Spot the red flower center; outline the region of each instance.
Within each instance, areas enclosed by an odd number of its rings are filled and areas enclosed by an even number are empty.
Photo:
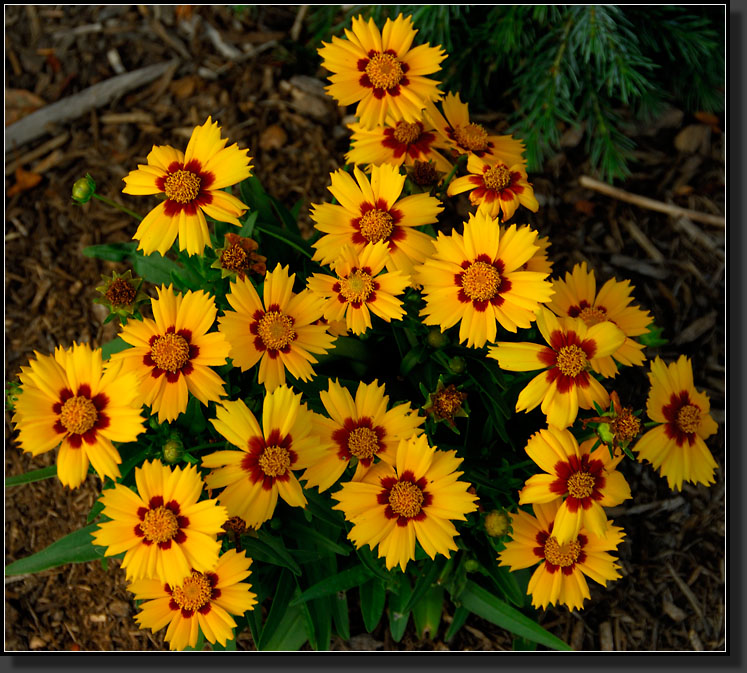
[[[459,300],[464,303],[471,302],[476,310],[481,312],[486,310],[489,303],[500,307],[504,301],[501,294],[511,290],[511,281],[503,276],[504,266],[502,260],[491,260],[486,254],[480,254],[474,262],[466,261],[462,263],[463,271],[455,275],[455,284],[461,288],[458,294]]]
[[[488,147],[488,135],[484,127],[478,124],[472,122],[464,126],[457,126],[453,131],[454,137],[457,143],[464,149],[471,151],[485,151]]]
[[[175,333],[175,326],[170,326],[163,335],[153,335],[148,342],[152,350],[143,357],[143,363],[147,366],[152,368],[150,376],[157,378],[165,374],[168,383],[175,383],[181,375],[189,375],[193,370],[192,362],[199,354],[199,347],[191,343],[192,333],[188,330],[180,330]]]
[[[561,496],[567,494],[566,504],[570,512],[577,512],[579,505],[584,509],[590,509],[593,500],[599,500],[603,497],[602,490],[606,482],[603,474],[604,466],[600,460],[590,460],[588,454],[584,454],[580,459],[575,456],[569,457],[567,461],[558,461],[554,468],[557,478],[550,485],[550,491]]]
[[[691,446],[695,443],[696,435],[702,419],[702,410],[690,400],[689,392],[685,390],[677,394],[671,394],[670,403],[662,408],[662,412],[667,421],[666,428],[666,433],[668,437],[675,440],[678,446],[683,446],[686,441]]]
[[[406,526],[410,520],[421,521],[426,517],[425,509],[432,503],[432,495],[425,490],[427,483],[425,476],[416,481],[413,473],[408,470],[403,473],[399,479],[395,477],[381,478],[382,491],[377,495],[377,502],[385,506],[385,516],[390,519],[397,518],[397,526]]]
[[[552,534],[553,523],[551,523],[548,531],[539,531],[535,538],[538,546],[533,548],[534,555],[545,560],[546,571],[553,575],[559,568],[564,575],[572,575],[576,563],[583,563],[586,559],[586,553],[582,550],[588,541],[585,535],[579,534],[576,539],[560,545]]]
[[[191,171],[180,169],[166,176],[164,183],[164,192],[169,200],[182,204],[188,203],[194,200],[200,192],[201,180],[199,176]]]
[[[170,610],[180,610],[183,618],[191,618],[196,611],[204,615],[209,614],[211,607],[211,601],[221,596],[221,590],[216,588],[219,577],[214,573],[201,573],[192,569],[192,574],[183,581],[182,585],[172,589],[167,583],[164,590],[172,597],[169,603]]]
[[[496,191],[500,191],[507,187],[511,184],[512,177],[508,167],[503,164],[499,164],[491,167],[486,167],[483,174],[483,181],[486,187],[487,188]]]
[[[109,416],[103,411],[108,407],[109,399],[103,392],[92,397],[90,385],[82,383],[78,388],[76,396],[71,389],[62,389],[59,394],[59,401],[53,405],[53,412],[59,416],[54,425],[54,429],[58,434],[67,435],[68,445],[73,448],[79,448],[84,440],[89,445],[95,444],[97,431],[107,428],[110,422]]]
[[[371,418],[367,417],[362,417],[356,420],[346,418],[342,427],[334,431],[332,438],[338,445],[338,458],[348,461],[355,456],[366,467],[371,464],[374,456],[384,449],[383,440],[387,433],[383,427],[373,425]]]
[[[188,538],[183,530],[189,526],[189,518],[180,515],[180,505],[174,500],[164,504],[163,496],[155,496],[150,499],[147,507],[140,507],[137,512],[140,523],[135,526],[134,532],[137,537],[142,538],[142,543],[148,546],[156,543],[161,550],[171,549],[172,541],[181,544]]]
[[[253,483],[262,482],[263,490],[270,490],[276,481],[289,481],[292,467],[298,459],[297,453],[292,449],[292,436],[288,434],[282,437],[278,429],[273,429],[267,438],[259,437],[251,437],[248,442],[248,452],[243,458],[241,464],[242,469],[249,473],[249,477]]]

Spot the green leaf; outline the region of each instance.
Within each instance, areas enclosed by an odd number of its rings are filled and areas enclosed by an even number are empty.
[[[132,346],[119,337],[115,337],[114,339],[102,345],[102,358],[104,361],[109,359],[111,355],[125,350]]]
[[[346,556],[350,554],[352,547],[348,545],[339,544],[331,539],[327,536],[321,534],[309,525],[304,525],[295,521],[290,521],[284,528],[298,543],[302,542],[306,543],[305,549],[320,551],[325,550],[331,553]]]
[[[430,563],[430,567],[428,572],[419,576],[412,594],[405,607],[404,612],[410,612],[414,606],[437,579],[446,563],[445,557],[438,557],[438,560]]]
[[[637,337],[639,342],[648,347],[654,347],[652,348],[660,347],[670,342],[661,336],[664,328],[657,327],[653,322],[648,327],[648,332],[645,333]]]
[[[476,615],[516,635],[538,643],[554,650],[571,651],[570,646],[546,630],[534,621],[472,581],[468,579],[465,587],[459,596],[452,599],[460,601],[461,605]]]
[[[135,253],[136,246],[136,242],[120,242],[122,243],[105,244],[88,246],[83,249],[83,254],[88,257],[96,258],[108,261],[119,262],[126,260]]]
[[[390,631],[394,642],[400,642],[406,630],[410,615],[410,611],[404,611],[412,594],[412,589],[409,579],[406,575],[400,575],[397,586],[389,595],[387,612],[388,612]]]
[[[315,584],[293,600],[290,605],[297,605],[304,602],[324,596],[327,596],[340,591],[344,591],[362,584],[371,578],[371,574],[362,566],[354,566],[325,579]]]
[[[279,560],[283,561],[283,565],[292,571],[295,575],[301,575],[301,571],[298,565],[289,554],[284,543],[281,539],[275,537],[265,531],[260,530],[258,533],[258,539],[270,548]]]
[[[369,547],[362,547],[355,551],[359,559],[372,575],[378,577],[384,581],[389,582],[392,576],[388,571],[384,570],[373,556]]]
[[[256,538],[247,536],[241,536],[242,544],[246,550],[248,556],[256,560],[285,568],[290,570],[296,575],[300,575],[301,571],[296,562],[289,556],[287,560],[284,556],[278,554],[273,547]]]
[[[489,565],[487,566],[480,566],[480,571],[485,575],[491,578],[504,597],[519,608],[524,607],[525,601],[525,596],[521,590],[515,577],[506,567],[500,566]]]
[[[253,176],[242,181],[239,186],[239,190],[241,198],[251,211],[256,211],[260,219],[264,222],[272,222],[274,215],[270,198],[266,193],[259,179]]]
[[[304,619],[302,611],[299,607],[284,608],[281,621],[273,632],[271,637],[261,642],[261,646],[257,646],[259,651],[296,651],[301,648],[308,638],[304,624]],[[289,583],[293,586],[292,582]]]
[[[421,638],[427,637],[431,639],[435,638],[439,628],[443,610],[444,588],[437,585],[431,587],[413,607],[412,612],[413,618],[418,636]]]
[[[148,255],[143,255],[139,253],[131,255],[131,261],[135,274],[141,277],[148,282],[157,285],[169,285],[172,281],[172,272],[178,272],[182,271],[182,267],[173,260],[167,257],[164,257],[155,252]]]
[[[70,563],[82,563],[97,560],[104,556],[104,547],[94,546],[91,534],[98,529],[98,524],[91,524],[61,538],[44,549],[30,556],[14,561],[5,567],[5,576],[36,573]]]
[[[373,578],[359,586],[361,611],[366,629],[370,634],[375,629],[379,622],[383,613],[386,596],[385,586],[376,578]]]
[[[447,642],[451,640],[462,627],[465,623],[470,613],[464,606],[458,606],[455,610],[452,620],[444,636],[444,640]]]
[[[21,474],[5,478],[5,487],[8,488],[14,486],[36,482],[56,476],[57,472],[57,466],[54,465],[46,467]]]
[[[264,223],[255,226],[255,230],[263,234],[273,237],[281,241],[310,259],[312,255],[309,244],[304,239],[289,232],[273,225]]]
[[[287,619],[287,615],[295,612],[299,619],[303,619],[300,610],[291,610],[289,607],[290,600],[297,591],[297,587],[287,570],[283,570],[279,576],[276,584],[277,588],[271,603],[268,615],[261,632],[261,634],[256,644],[258,650],[267,649],[268,642],[273,642],[273,638],[283,622]],[[256,611],[260,606],[255,606]]]

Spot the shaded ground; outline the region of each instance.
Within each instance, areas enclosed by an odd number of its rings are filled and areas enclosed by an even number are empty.
[[[225,7],[6,6],[6,118],[9,122],[38,106],[58,101],[118,73],[174,59],[176,63],[164,76],[6,153],[6,380],[13,380],[35,350],[45,353],[75,340],[101,344],[113,337],[114,327],[101,325],[105,314],[92,301],[100,275],[118,266],[84,257],[80,251],[89,244],[129,240],[135,227],[127,217],[94,201],[82,208],[69,202],[72,182],[90,171],[103,194],[142,212],[143,202],[120,194],[122,176],[144,160],[153,143],[184,146],[192,128],[210,115],[219,120],[228,138],[251,150],[255,171],[268,191],[291,206],[301,197],[306,205],[326,199],[329,173],[342,165],[348,139],[341,111],[323,93],[322,72],[308,71],[309,63],[298,43],[309,38],[296,6],[268,7],[238,14]],[[720,467],[712,488],[686,486],[681,494],[670,492],[665,481],[648,468],[626,461],[622,467],[635,498],[612,513],[628,536],[620,551],[623,578],[606,589],[592,583],[592,598],[584,611],[546,610],[542,624],[578,649],[655,650],[718,650],[724,648],[724,229],[681,220],[620,202],[578,186],[578,177],[590,171],[581,146],[569,131],[563,151],[548,162],[544,173],[530,176],[542,208],[528,220],[551,239],[556,272],[568,271],[577,261],[587,260],[601,282],[612,276],[631,279],[637,300],[653,314],[671,343],[657,352],[669,361],[684,353],[693,359],[696,386],[708,392],[720,432],[708,442]],[[6,580],[6,650],[162,650],[163,636],[136,629],[134,611],[121,569],[89,563]],[[653,125],[629,127],[639,147],[634,175],[621,187],[631,192],[709,213],[724,213],[723,121],[712,126],[672,109]],[[5,563],[27,556],[81,526],[100,488],[91,475],[83,488],[69,493],[54,479],[6,491]],[[442,643],[443,630],[432,640],[418,640],[410,630],[400,644],[392,643],[385,627],[335,645],[336,649],[511,649],[511,637],[490,624],[474,618],[449,644]],[[54,453],[31,460],[9,439],[6,448],[6,476],[53,464]],[[628,373],[618,391],[642,400],[648,388],[644,371]],[[477,118],[498,133],[506,128],[505,113],[499,111]],[[244,633],[238,645],[251,649],[251,639]],[[6,412],[6,439],[14,434]]]

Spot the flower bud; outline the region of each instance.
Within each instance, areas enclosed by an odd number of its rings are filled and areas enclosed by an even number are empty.
[[[172,434],[163,446],[163,459],[168,464],[174,464],[180,461],[183,455],[184,451],[183,443],[177,434]]]
[[[507,533],[510,521],[505,512],[494,510],[486,515],[483,522],[484,528],[487,534],[492,537],[501,537]]]
[[[449,369],[451,372],[456,374],[461,373],[464,371],[466,364],[465,360],[459,356],[455,356],[449,360]]]
[[[96,190],[96,185],[90,174],[86,174],[86,176],[76,181],[73,186],[72,191],[72,197],[74,201],[80,204],[85,204],[92,198]]]
[[[464,565],[465,569],[468,573],[477,571],[479,567],[479,564],[477,560],[471,558],[466,560]]]
[[[432,347],[437,349],[442,347],[448,344],[448,338],[446,334],[441,331],[439,327],[433,327],[429,332],[426,338],[428,345]]]

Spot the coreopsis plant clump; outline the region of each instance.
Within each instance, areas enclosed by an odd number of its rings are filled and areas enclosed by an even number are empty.
[[[248,629],[258,650],[329,649],[332,635],[350,638],[351,611],[360,611],[367,631],[384,622],[397,643],[411,622],[419,633],[437,631],[444,611],[452,615],[443,637],[450,641],[472,613],[550,649],[570,648],[538,624],[536,611],[555,604],[581,610],[592,598],[586,578],[604,586],[620,577],[617,556],[626,534],[604,511],[635,498],[623,474],[626,458],[650,462],[675,489],[685,481],[713,484],[716,465],[704,441],[716,431],[707,396],[695,389],[689,360],[650,363],[651,395],[623,406],[613,385],[621,368],[647,366],[643,337],[655,329],[628,280],[609,279],[597,290],[595,273],[582,264],[554,278],[551,240],[528,223],[539,206],[526,170],[523,141],[474,123],[458,92],[444,95],[433,75],[446,55],[440,47],[418,44],[411,18],[401,16],[380,28],[361,19],[319,50],[331,81],[328,91],[341,105],[357,105],[347,166],[330,174],[331,201],[311,204],[312,237],[302,237],[292,210],[265,192],[251,170],[249,150],[228,139],[212,117],[195,128],[185,152],[160,144],[125,179],[124,193],[162,198],[133,231],[133,242],[91,246],[85,254],[132,263],[135,274],[114,275],[97,288],[120,331],[99,350],[82,343],[33,357],[7,398],[21,449],[36,455],[59,447],[57,467],[14,479],[18,483],[56,474],[69,489],[79,487],[89,471],[99,476],[102,491],[86,525],[59,545],[7,566],[6,574],[31,572],[73,561],[119,558],[138,610],[135,621],[142,629],[163,630],[170,649],[235,649],[238,632]],[[460,212],[455,196],[469,190],[468,213]],[[524,422],[522,431],[508,429],[514,413]],[[639,420],[645,402],[649,425]]]

